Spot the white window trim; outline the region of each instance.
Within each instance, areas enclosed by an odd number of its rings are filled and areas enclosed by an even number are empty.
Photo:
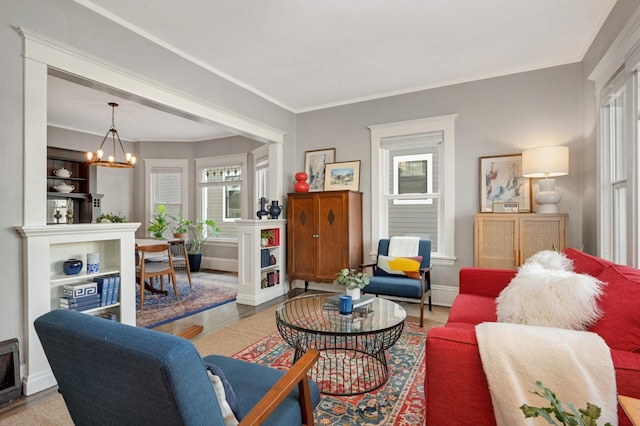
[[[443,195],[439,204],[439,213],[438,234],[440,238],[439,243],[439,251],[432,254],[433,263],[442,265],[453,266],[455,259],[455,123],[457,113],[434,117],[368,126],[371,132],[371,170],[372,181],[371,210],[372,214],[371,227],[371,238],[372,244],[371,255],[375,255],[378,241],[382,236],[386,236],[386,219],[383,215],[386,209],[382,209],[384,194],[377,189],[387,185],[383,171],[385,159],[381,147],[381,140],[385,138],[411,135],[439,131],[443,132],[444,147],[442,160],[445,165],[445,172],[441,178],[441,191]]]
[[[597,253],[600,257],[611,259],[613,252],[611,201],[610,148],[605,142],[602,111],[602,106],[607,102],[603,97],[611,90],[609,86],[617,80],[616,74],[621,70],[627,90],[627,120],[626,127],[628,146],[627,206],[629,210],[627,217],[627,263],[636,267],[640,264],[640,253],[639,249],[640,235],[638,204],[639,179],[637,169],[640,162],[640,153],[637,147],[638,135],[638,116],[637,83],[633,77],[640,63],[640,8],[632,16],[587,79],[595,81],[596,104],[599,116],[597,134],[597,180],[596,186],[598,219],[597,217],[598,237]]]
[[[182,198],[181,213],[181,217],[189,218],[189,190],[188,181],[189,173],[188,168],[189,160],[185,159],[143,159],[145,170],[145,214],[142,228],[144,229],[146,235],[150,235],[149,231],[146,230],[147,226],[143,226],[153,214],[151,207],[151,172],[153,168],[181,168],[181,200]]]
[[[251,152],[252,156],[252,169],[253,171],[257,170],[257,161],[265,157],[269,158],[269,146],[266,144],[256,149]],[[253,181],[253,185],[252,192],[253,196],[249,200],[251,205],[252,200],[256,200],[256,204],[259,197],[256,181],[254,177]],[[271,168],[271,163],[269,163],[269,168]],[[271,161],[270,157],[268,161]]]
[[[240,164],[242,180],[240,181],[241,185],[241,192],[247,192],[247,160],[248,154],[236,154],[195,159],[196,166],[195,169],[195,181],[197,189],[197,217],[202,217],[202,193],[201,189],[204,184],[200,180],[201,169],[210,168],[223,166]],[[241,205],[241,219],[246,218],[248,209],[247,204],[247,197],[242,196]],[[237,238],[215,238],[216,242],[237,242]]]

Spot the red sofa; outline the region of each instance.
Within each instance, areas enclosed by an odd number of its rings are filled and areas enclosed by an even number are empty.
[[[462,268],[460,272],[460,291],[451,308],[447,324],[443,327],[432,328],[428,331],[425,360],[426,364],[425,386],[426,402],[426,425],[438,426],[455,425],[496,425],[487,381],[482,366],[475,334],[475,325],[485,321],[497,322],[495,299],[518,271],[475,268]],[[598,303],[604,314],[589,330],[600,335],[610,348],[615,369],[618,394],[640,399],[640,270],[626,266],[618,265],[574,249],[566,249],[564,254],[573,261],[575,272],[588,274],[598,278],[605,283],[604,292]],[[620,425],[632,425],[619,405],[618,414]]]

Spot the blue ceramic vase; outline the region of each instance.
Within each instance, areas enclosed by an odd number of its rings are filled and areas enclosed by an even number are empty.
[[[83,268],[83,264],[82,260],[76,259],[69,259],[63,262],[63,272],[68,275],[75,275],[79,273],[82,269]]]

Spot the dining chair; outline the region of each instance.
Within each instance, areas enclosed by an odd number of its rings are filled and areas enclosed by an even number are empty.
[[[171,246],[170,251],[171,251],[174,271],[180,269],[185,269],[187,274],[189,284],[191,288],[193,288],[192,283],[188,258],[187,243],[181,239],[167,240],[167,243]],[[147,258],[147,262],[168,262],[168,256],[155,256]]]
[[[143,309],[144,303],[145,281],[149,279],[151,288],[153,286],[153,279],[158,278],[160,282],[161,290],[164,290],[164,275],[167,275],[173,286],[176,299],[179,298],[171,251],[171,245],[167,243],[162,244],[146,245],[136,245],[136,249],[139,254],[138,264],[136,266],[136,276],[139,280],[140,284],[140,309]],[[151,262],[145,261],[151,257],[160,256],[162,255],[167,256],[168,262]]]

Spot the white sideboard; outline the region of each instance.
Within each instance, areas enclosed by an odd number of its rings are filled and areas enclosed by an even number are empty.
[[[86,314],[96,314],[107,309],[115,313],[118,321],[135,326],[136,320],[135,276],[135,232],[141,223],[85,224],[25,226],[15,228],[23,238],[24,323],[23,328],[24,335],[22,352],[24,356],[23,381],[23,391],[25,395],[30,395],[56,385],[56,381],[53,375],[33,325],[34,320],[41,315],[58,307],[63,285],[67,284],[90,281],[95,277],[111,274],[119,274],[121,282],[119,300],[110,306],[91,310]],[[63,262],[70,258],[77,258],[83,261],[83,270],[77,275],[64,275],[62,268]],[[88,253],[99,253],[100,261],[100,271],[96,274],[86,274],[86,259]]]

